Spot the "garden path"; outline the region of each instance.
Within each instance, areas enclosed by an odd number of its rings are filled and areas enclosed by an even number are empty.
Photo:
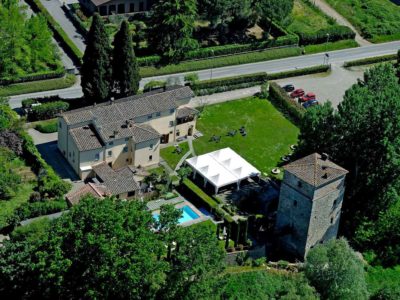
[[[355,40],[360,46],[364,46],[372,44],[371,43],[363,38],[360,34],[351,23],[334,9],[328,4],[323,0],[314,0],[314,4],[321,9],[324,13],[333,18],[341,25],[347,26],[353,30],[356,34]]]

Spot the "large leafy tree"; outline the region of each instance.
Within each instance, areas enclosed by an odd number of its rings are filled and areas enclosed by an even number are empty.
[[[198,43],[192,36],[195,19],[197,15],[196,0],[160,0],[152,7],[152,26],[149,33],[149,41],[153,48],[168,61],[176,62],[184,58],[185,52],[198,48]]]
[[[111,88],[111,60],[110,62],[111,49],[107,33],[106,34],[104,23],[101,17],[96,13],[93,17],[92,24],[88,34],[87,45],[83,58],[83,63],[81,69],[81,79],[83,92],[86,100],[91,103],[105,101],[109,96]]]
[[[131,95],[136,94],[139,88],[140,77],[139,73],[139,69],[133,47],[132,41],[132,37],[129,31],[129,25],[126,20],[122,22],[120,29],[117,33],[114,38],[113,61],[112,63],[113,67],[113,78],[115,93],[120,97],[125,97]]]
[[[0,249],[0,296],[5,299],[38,298],[82,299],[87,298],[112,299],[194,299],[186,296],[190,293],[207,293],[214,285],[214,281],[207,280],[220,273],[223,267],[223,251],[219,248],[215,233],[204,226],[182,228],[177,225],[181,212],[170,206],[161,209],[160,222],[156,222],[143,203],[135,201],[126,201],[110,198],[100,200],[88,197],[51,224],[40,230],[39,234],[33,234],[30,230],[26,239],[20,234],[5,243]],[[158,234],[154,232],[155,227],[160,229]]]
[[[335,162],[350,171],[347,178],[343,217],[346,233],[351,235],[357,226],[365,220],[376,220],[380,212],[385,210],[397,199],[387,194],[398,186],[400,171],[400,102],[398,98],[400,88],[394,67],[390,64],[383,64],[369,70],[365,73],[364,80],[356,84],[347,91],[336,112],[327,104],[310,109],[302,121],[300,139],[299,155],[309,154],[313,152],[327,152]]]
[[[363,263],[349,245],[343,238],[338,240],[332,240],[323,245],[318,245],[314,248],[310,250],[307,256],[305,264],[305,274],[312,284],[321,295],[323,299],[368,299],[368,294]]]

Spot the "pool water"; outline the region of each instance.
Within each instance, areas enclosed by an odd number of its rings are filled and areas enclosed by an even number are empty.
[[[195,213],[191,207],[186,205],[179,209],[182,210],[182,215],[180,219],[178,220],[179,224],[181,224],[190,221],[200,218],[200,217],[196,212]],[[159,219],[159,214],[153,214],[153,218],[158,221]]]

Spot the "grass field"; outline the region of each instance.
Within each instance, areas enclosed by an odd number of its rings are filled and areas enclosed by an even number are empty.
[[[311,33],[311,34],[319,30],[328,28],[333,25],[337,25],[335,21],[324,14],[322,11],[303,0],[294,0],[294,7],[292,13],[292,22],[288,25],[287,29],[293,32]]]
[[[6,86],[0,86],[0,97],[6,97],[16,95],[52,90],[67,88],[73,85],[76,81],[75,75],[69,74],[65,77],[61,78],[36,81],[27,82],[23,83],[13,84]]]
[[[166,148],[161,149],[160,152],[161,157],[165,160],[172,169],[175,169],[176,166],[180,160],[189,150],[189,147],[187,142],[179,144],[179,146],[182,150],[182,151],[179,155],[176,151],[176,147],[175,146],[171,146]]]
[[[194,141],[195,150],[198,155],[223,148],[230,147],[262,172],[270,173],[271,169],[277,166],[280,161],[282,156],[290,152],[289,146],[296,143],[299,129],[288,120],[268,101],[260,99],[256,97],[251,97],[245,99],[233,101],[206,107],[197,123],[197,129],[202,132],[204,136]],[[247,133],[247,137],[242,137],[239,133],[232,137],[227,136],[228,132],[235,129],[238,130],[241,126],[245,126]],[[212,135],[218,135],[222,137],[219,143],[209,141]]]
[[[385,42],[400,39],[400,7],[389,0],[327,0],[328,3],[353,24],[363,37],[373,42]]]

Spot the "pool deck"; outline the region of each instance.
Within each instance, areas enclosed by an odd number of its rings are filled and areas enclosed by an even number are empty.
[[[182,197],[181,196],[169,200],[161,199],[148,202],[147,205],[148,209],[154,214],[160,213],[160,209],[162,205],[170,204],[175,206],[175,208],[179,209],[185,206],[188,206],[200,217],[180,224],[178,224],[184,227],[190,226],[207,220],[211,220],[213,219],[209,216],[205,215],[191,203]]]

